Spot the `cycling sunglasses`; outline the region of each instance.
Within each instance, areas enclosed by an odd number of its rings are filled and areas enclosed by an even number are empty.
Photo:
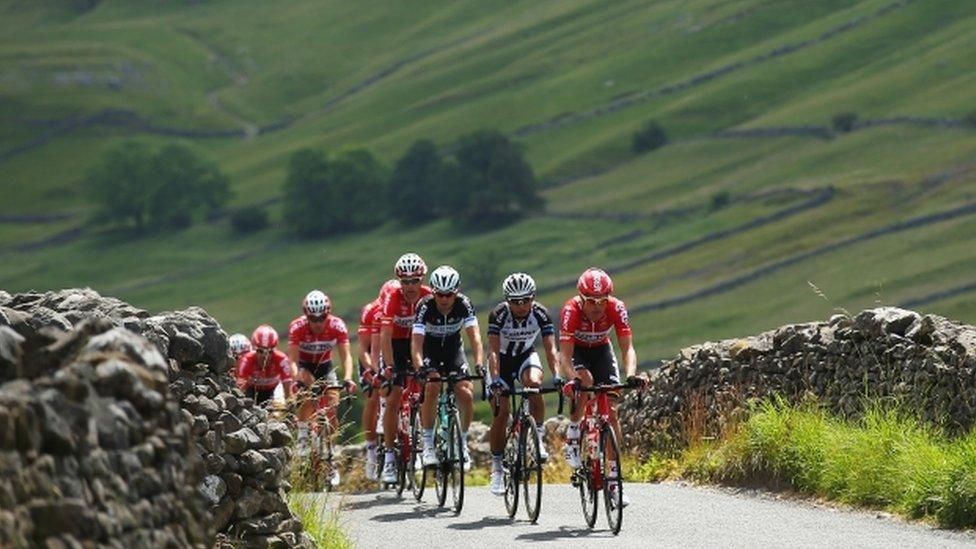
[[[400,281],[402,285],[418,285],[422,282],[422,278],[401,278]]]
[[[606,303],[608,299],[607,297],[602,297],[598,298],[583,296],[581,294],[580,298],[581,297],[584,302],[598,305]]]
[[[457,294],[456,293],[456,292],[443,293],[441,292],[435,292],[436,297],[445,298],[451,297]]]
[[[323,315],[307,315],[306,318],[307,318],[309,322],[324,322],[327,316]]]
[[[273,348],[262,348],[260,347],[255,350],[259,354],[269,354],[273,352]]]
[[[523,305],[532,302],[534,298],[532,297],[526,297],[524,298],[512,298],[507,300],[509,304],[514,305]]]

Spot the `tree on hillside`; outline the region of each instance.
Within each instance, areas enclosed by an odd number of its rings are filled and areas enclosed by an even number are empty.
[[[857,114],[852,112],[843,112],[835,115],[832,119],[832,125],[835,131],[842,133],[848,133],[852,131],[858,119]]]
[[[329,165],[325,153],[310,149],[302,149],[292,154],[289,160],[284,188],[284,221],[297,235],[307,238],[323,237],[328,231],[324,227],[323,216],[329,205]]]
[[[667,144],[668,140],[665,130],[657,123],[653,121],[648,121],[639,131],[634,134],[632,142],[632,151],[636,154],[641,154],[652,151]]]
[[[486,298],[491,297],[493,293],[500,288],[501,281],[500,274],[500,266],[503,254],[496,248],[474,249],[460,260],[460,273],[462,277],[463,287],[481,290]]]
[[[326,224],[333,232],[349,232],[374,227],[386,218],[388,205],[387,178],[382,166],[370,152],[365,150],[353,150],[340,155],[330,163],[330,176],[331,202],[328,209],[329,219]]]
[[[534,209],[542,207],[544,203],[537,191],[537,184],[532,168],[524,158],[522,148],[509,140],[507,136],[495,130],[482,130],[460,137],[454,157],[458,168],[450,174],[451,180],[446,182],[464,191],[466,198],[463,205],[450,213],[454,220],[471,227],[487,227],[511,221]]]
[[[172,144],[164,147],[152,158],[151,169],[156,180],[150,213],[150,217],[157,226],[181,227],[189,226],[198,215],[212,216],[220,211],[230,197],[229,181],[220,171],[215,163],[206,159],[190,148],[181,144]]]
[[[416,141],[397,163],[392,175],[390,184],[391,212],[395,218],[409,224],[416,224],[431,220],[436,216],[438,207],[436,190],[440,185],[444,167],[440,156],[433,142],[425,139]]]
[[[92,221],[98,223],[123,222],[132,221],[138,230],[142,230],[146,227],[154,184],[154,179],[151,175],[150,167],[152,156],[150,149],[144,144],[136,141],[126,141],[107,152],[89,174],[87,180],[87,186],[91,196],[96,205],[96,211]]]

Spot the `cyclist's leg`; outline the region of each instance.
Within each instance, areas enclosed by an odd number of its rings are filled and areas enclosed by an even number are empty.
[[[311,391],[315,381],[315,373],[316,365],[309,363],[301,362],[298,366],[298,379],[304,390],[299,391],[299,407],[297,413],[297,418],[300,423],[307,423],[315,411],[314,396]]]
[[[594,349],[595,353],[593,364],[591,367],[595,384],[620,384],[620,379],[619,368],[616,357],[611,345],[608,344]],[[615,392],[610,392],[608,396],[610,407],[610,416],[609,418],[611,426],[615,432],[618,441],[622,441],[617,410],[619,399],[619,393]],[[608,456],[612,459],[615,456]]]
[[[421,409],[421,421],[425,434],[425,441],[432,432],[434,425],[437,405],[442,384],[437,381],[441,379],[439,369],[434,361],[437,358],[428,356],[425,348],[424,357],[425,362],[424,367],[428,368],[427,381],[425,388],[424,400]]]
[[[498,414],[494,416],[489,435],[490,448],[493,456],[499,456],[499,465],[501,456],[504,450],[505,443],[507,422],[510,412],[510,398],[506,396],[497,399],[499,406]],[[513,359],[507,355],[499,354],[499,376],[509,387],[514,389],[514,383],[516,375],[516,365]]]
[[[519,377],[523,386],[529,388],[537,388],[541,387],[543,372],[540,359],[537,352],[533,351],[520,362],[519,373]],[[532,395],[529,399],[529,403],[530,413],[540,427],[544,421],[545,409],[544,401],[541,395]]]
[[[372,390],[365,402],[361,419],[364,433],[364,438],[368,447],[375,446],[376,440],[376,432],[377,417],[379,409],[379,400],[378,391]],[[363,386],[363,375],[366,371],[361,362],[359,365],[361,386]]]
[[[322,392],[322,397],[317,401],[318,413],[325,413],[329,423],[330,433],[330,437],[334,443],[339,431],[339,427],[337,409],[340,397],[339,390],[331,389]],[[337,383],[337,376],[335,370],[330,367],[328,371],[321,371],[317,372],[319,382],[331,385]]]

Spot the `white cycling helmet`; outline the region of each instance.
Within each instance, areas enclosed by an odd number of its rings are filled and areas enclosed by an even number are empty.
[[[534,297],[537,288],[534,280],[530,275],[520,272],[516,272],[506,277],[502,284],[503,294],[506,299],[514,299]]]
[[[421,257],[414,253],[408,253],[401,256],[395,264],[394,273],[397,278],[402,278],[423,277],[427,272],[427,266]]]
[[[252,350],[249,339],[244,335],[240,333],[235,333],[229,337],[229,343],[230,351],[233,357],[236,358]]]
[[[313,290],[307,294],[303,301],[302,311],[306,315],[327,315],[331,310],[331,302],[328,296],[319,290]]]
[[[433,290],[438,293],[456,293],[460,284],[460,274],[453,268],[447,265],[443,265],[436,268],[430,275],[430,285]]]

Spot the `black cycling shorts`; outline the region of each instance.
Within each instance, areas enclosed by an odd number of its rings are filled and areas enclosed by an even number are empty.
[[[511,355],[499,354],[499,377],[507,383],[509,388],[514,389],[516,380],[521,384],[522,374],[529,369],[534,368],[542,370],[542,366],[540,358],[536,351],[530,350],[529,352],[525,352],[518,355]]]
[[[468,370],[463,348],[460,344],[454,349],[448,349],[442,350],[436,347],[426,348],[424,357],[425,367],[437,369],[435,370],[443,376],[453,373],[461,375],[468,375]]]
[[[298,368],[308,371],[312,375],[314,380],[320,383],[329,384],[336,384],[338,381],[337,374],[331,361],[324,362],[315,364],[316,363],[302,362],[298,362]],[[322,395],[322,388],[317,384],[313,389],[313,393],[316,397]]]
[[[617,360],[610,343],[595,347],[575,346],[572,359],[575,371],[585,369],[591,373],[595,385],[612,384],[620,384],[620,378]]]
[[[393,355],[393,369],[394,377],[392,381],[394,385],[402,387],[406,386],[406,378],[405,374],[413,371],[411,351],[411,338],[405,338],[401,339],[392,339]]]
[[[274,389],[268,390],[260,390],[253,388],[249,388],[246,392],[246,396],[253,399],[256,405],[261,405],[266,402],[272,399],[274,394]]]

